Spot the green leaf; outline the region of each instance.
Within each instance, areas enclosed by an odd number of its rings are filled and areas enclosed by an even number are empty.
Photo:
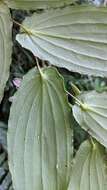
[[[81,94],[78,98],[82,103],[82,105],[77,105],[77,104],[73,106],[73,114],[76,120],[80,125],[83,129],[84,129],[95,138],[102,144],[106,147],[107,147],[107,93],[104,93],[100,94],[94,91],[90,92],[89,92]]]
[[[21,87],[17,93],[13,104],[11,110],[9,122],[8,140],[9,162],[10,170],[12,175],[14,187],[15,190],[36,190],[34,189],[43,190],[43,189],[50,190],[66,190],[68,183],[71,169],[72,149],[72,137],[71,118],[71,114],[64,88],[63,83],[62,77],[58,73],[56,69],[48,67],[42,70],[42,74],[38,73],[35,69],[31,70],[25,77],[22,83]]]
[[[11,62],[12,46],[12,41],[11,37],[12,33],[12,24],[10,14],[10,12],[7,6],[5,6],[1,1],[0,3],[0,101],[1,101],[3,94],[4,88],[9,75],[9,69]]]
[[[5,0],[5,1],[10,8],[16,9],[20,9],[27,10],[31,9],[36,10],[34,9],[41,8],[39,9],[43,8],[58,7],[60,7],[65,5],[69,5],[74,1],[72,0]]]
[[[107,19],[105,19],[107,15],[107,10],[104,8],[99,8],[83,6],[71,6],[73,7],[62,9],[53,10],[40,14],[34,13],[33,16],[26,18],[22,25],[27,29],[22,31],[17,37],[18,42],[25,48],[29,49],[32,53],[42,59],[50,61],[50,63],[56,65],[60,67],[64,67],[75,72],[79,72],[85,74],[104,76],[107,76]]]
[[[72,173],[68,190],[106,190],[107,188],[107,175],[106,170],[107,164],[105,160],[105,153],[104,149],[101,145],[96,142],[92,142],[95,143],[92,145],[90,141],[87,140],[81,145],[79,150],[76,155],[75,162],[72,171]]]

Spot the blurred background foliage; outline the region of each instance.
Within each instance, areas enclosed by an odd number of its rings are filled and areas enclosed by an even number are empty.
[[[19,78],[17,79],[22,79],[24,74],[25,74],[32,68],[36,66],[36,62],[34,56],[28,51],[22,48],[15,39],[16,35],[19,31],[19,26],[15,24],[13,26],[13,47],[12,62],[10,70],[10,75],[6,85],[3,99],[0,106],[0,190],[12,190],[12,184],[11,179],[8,168],[7,160],[8,158],[7,153],[6,136],[8,125],[8,120],[10,109],[11,104],[13,97],[13,96],[17,89],[17,86],[13,83],[14,79]],[[72,86],[72,84],[76,85],[79,89],[80,91],[84,91],[95,90],[100,93],[104,92],[102,91],[107,91],[107,78],[95,77],[89,76],[85,76],[80,74],[67,71],[66,69],[60,68],[59,71],[63,76],[64,78],[66,88],[70,93],[74,93]],[[75,148],[74,155],[81,142],[88,137],[88,134],[82,130],[76,122],[74,119],[75,124],[74,135],[74,146]],[[12,18],[20,23],[23,21],[26,16],[30,16],[33,12],[34,11],[29,11],[11,10]],[[69,101],[73,103],[72,97],[68,97]],[[39,60],[41,66],[42,66],[42,62],[43,61]],[[39,10],[40,12],[43,10]],[[48,64],[47,62],[46,65]]]

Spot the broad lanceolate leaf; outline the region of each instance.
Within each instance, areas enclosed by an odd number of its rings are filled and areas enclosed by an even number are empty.
[[[16,95],[15,103],[13,103],[10,115],[8,137],[9,162],[10,168],[12,175],[14,187],[15,190],[45,190],[66,190],[68,184],[70,173],[71,168],[72,148],[72,138],[71,119],[70,109],[68,104],[63,85],[63,81],[61,77],[54,68],[47,68],[42,70],[42,75],[34,69],[27,74],[24,79],[21,87]]]
[[[78,97],[79,99],[83,104],[82,106],[76,105],[74,105],[73,110],[73,114],[75,118],[82,128],[89,132],[89,134],[90,134],[106,147],[107,147],[107,93],[104,93],[100,94],[96,92],[93,91],[93,92],[84,93],[82,94]]]
[[[1,101],[5,85],[9,75],[9,68],[11,61],[12,45],[12,41],[11,37],[12,31],[12,26],[10,14],[8,7],[4,5],[4,4],[0,2],[0,101]]]
[[[43,59],[47,60],[56,65],[60,67],[64,67],[68,69],[73,71],[78,72],[85,74],[107,76],[107,19],[105,19],[107,15],[107,10],[104,8],[73,6],[74,7],[57,10],[48,11],[45,13],[40,15],[35,13],[32,17],[26,19],[23,24],[29,31],[22,31],[17,37],[18,42],[24,47],[28,49],[33,52],[33,54]]]
[[[106,169],[107,165],[106,165],[104,148],[99,144],[95,142],[94,141],[94,145],[93,145],[87,140],[81,145],[79,150],[77,153],[75,160],[74,166],[73,166],[71,178],[68,190],[106,190],[107,188],[107,176]]]
[[[34,10],[38,8],[47,8],[54,7],[58,7],[71,4],[73,1],[74,0],[5,0],[5,1],[10,8],[18,9],[22,9],[27,10],[25,9],[29,10],[27,9],[32,9]]]

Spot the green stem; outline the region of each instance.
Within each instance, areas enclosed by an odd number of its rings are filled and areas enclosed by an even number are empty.
[[[70,83],[70,84],[72,88],[72,89],[76,96],[80,95],[81,92],[76,85],[71,82]]]
[[[67,91],[66,91],[68,95],[69,95],[74,99],[76,104],[79,106],[80,106],[80,107],[83,111],[87,111],[92,112],[103,117],[104,117],[104,115],[92,108],[93,107],[88,106],[88,104],[84,103],[83,103],[77,98],[73,95]],[[105,116],[105,117],[106,117],[107,116]]]
[[[43,73],[39,65],[39,62],[37,57],[35,57],[37,65],[38,70],[42,78],[43,78]]]
[[[94,150],[96,149],[96,145],[92,137],[90,135],[90,141]]]
[[[77,103],[80,107],[82,104],[82,102],[77,98],[69,92],[67,91],[66,91],[68,95],[72,97],[76,102],[74,103]]]
[[[13,23],[14,23],[21,27],[24,31],[26,33],[29,35],[32,35],[32,32],[24,26],[18,22],[13,19],[12,18]]]

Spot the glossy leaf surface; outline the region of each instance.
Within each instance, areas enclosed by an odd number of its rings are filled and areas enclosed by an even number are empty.
[[[48,8],[61,7],[62,6],[71,4],[73,1],[74,0],[5,0],[5,1],[10,8],[16,9],[31,10],[29,9],[34,10],[36,10],[37,8],[41,9],[44,8]]]
[[[81,145],[79,150],[76,155],[75,162],[73,168],[70,182],[68,190],[106,190],[107,188],[107,174],[106,170],[107,164],[105,160],[106,156],[105,157],[105,152],[104,147],[103,147],[99,144],[95,142],[94,142],[93,146],[88,140],[81,144]]]
[[[26,18],[22,25],[27,29],[21,31],[21,32],[17,37],[18,42],[25,48],[29,49],[32,53],[42,59],[47,60],[52,64],[62,67],[67,68],[68,70],[85,74],[103,76],[107,76],[107,20],[106,18],[107,14],[107,10],[104,8],[99,8],[83,6],[73,6],[70,8],[61,9],[46,11],[45,13],[41,14],[34,13],[33,16]]]
[[[14,187],[15,190],[27,190],[31,189],[33,190],[37,189],[42,190],[46,189],[47,190],[65,190],[68,185],[71,170],[72,150],[72,130],[71,125],[72,125],[70,109],[65,92],[62,78],[54,68],[47,68],[42,70],[42,75],[34,69],[29,72],[25,77],[19,90],[16,95],[15,100],[12,106],[10,116],[9,123],[8,140],[9,162],[10,170],[12,175]]]
[[[9,69],[11,62],[12,46],[12,38],[11,40],[12,32],[12,24],[10,14],[10,12],[7,6],[5,6],[1,1],[0,4],[0,101],[1,101],[6,83],[9,76]]]
[[[92,91],[89,92],[81,94],[78,98],[83,104],[83,106],[75,105],[74,104],[73,110],[73,114],[76,120],[80,125],[83,129],[84,129],[106,147],[107,147],[107,93],[99,93]]]

